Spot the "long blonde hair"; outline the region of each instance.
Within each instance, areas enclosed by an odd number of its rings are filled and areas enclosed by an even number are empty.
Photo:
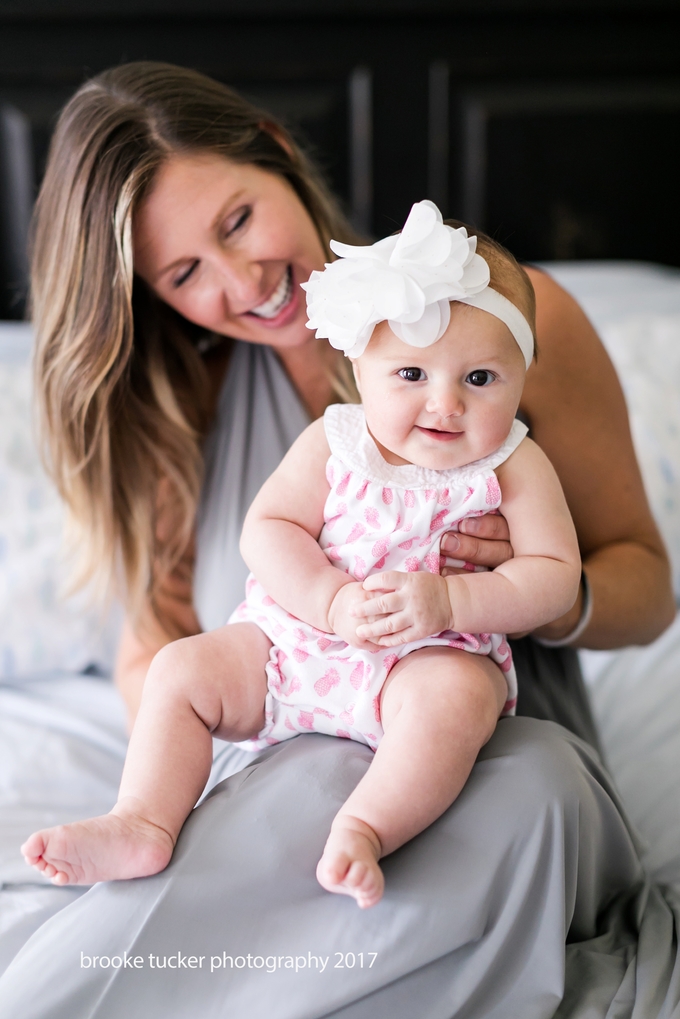
[[[326,249],[331,236],[356,243],[356,237],[314,167],[282,125],[226,87],[194,71],[160,63],[140,62],[119,66],[88,81],[67,104],[56,127],[34,219],[32,274],[32,310],[36,333],[35,373],[40,425],[48,467],[67,505],[79,555],[77,583],[97,578],[109,587],[113,577],[122,576],[126,603],[134,618],[148,599],[158,614],[156,595],[181,558],[191,538],[202,478],[202,441],[207,427],[206,372],[198,345],[202,332],[157,299],[132,271],[132,217],[164,160],[176,152],[211,151],[239,163],[250,163],[288,180],[307,209]],[[159,487],[163,493],[163,510],[174,522],[158,537]]]

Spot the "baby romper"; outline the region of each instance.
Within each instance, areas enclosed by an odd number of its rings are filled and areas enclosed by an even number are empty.
[[[457,530],[461,520],[499,509],[502,493],[493,469],[506,460],[527,435],[527,427],[515,419],[508,438],[498,450],[479,461],[452,470],[436,471],[412,465],[394,466],[385,461],[367,430],[362,406],[334,404],[327,409],[323,420],[331,454],[325,470],[330,487],[319,544],[332,564],[362,582],[369,574],[392,570],[441,572],[440,539],[446,531]],[[255,751],[303,732],[314,731],[353,739],[376,749],[383,732],[380,719],[380,692],[392,667],[408,653],[426,646],[447,646],[490,656],[504,672],[509,689],[503,715],[514,714],[518,689],[510,649],[504,635],[460,633],[448,630],[421,640],[373,652],[353,648],[336,636],[317,629],[280,608],[251,574],[246,585],[246,599],[233,614],[229,622],[254,621],[271,640],[264,727],[257,737],[237,745]]]

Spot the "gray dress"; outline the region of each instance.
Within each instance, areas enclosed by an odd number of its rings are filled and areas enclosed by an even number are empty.
[[[371,751],[357,743],[319,735],[298,736],[255,757],[225,746],[216,756],[211,782],[242,767],[215,786],[186,822],[169,868],[152,878],[99,884],[47,922],[33,935],[0,980],[0,1019],[337,1019],[633,1019],[680,1019],[680,982],[676,908],[646,881],[639,863],[636,844],[610,780],[593,748],[556,722],[518,717],[501,720],[455,804],[431,827],[384,861],[387,894],[379,905],[363,913],[350,899],[323,892],[313,874],[333,816],[370,763]],[[241,518],[249,499],[307,420],[272,351],[238,344],[235,349],[208,453],[209,465],[200,524],[196,603],[204,626],[220,626],[241,594],[244,571],[235,547]],[[549,679],[551,657],[534,659],[531,652],[521,660],[537,689]],[[559,710],[559,696],[537,699],[544,714]],[[575,718],[584,733],[589,723]]]

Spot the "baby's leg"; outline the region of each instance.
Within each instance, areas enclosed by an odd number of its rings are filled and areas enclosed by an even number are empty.
[[[381,709],[384,734],[369,770],[337,814],[317,870],[317,878],[327,890],[354,896],[362,909],[375,904],[382,896],[384,880],[377,862],[426,828],[450,806],[463,788],[480,750],[492,735],[507,695],[507,684],[500,669],[487,657],[445,647],[431,647],[412,652],[394,667],[382,692]]]
[[[21,848],[28,863],[38,868],[56,884],[91,884],[97,881],[146,876],[162,870],[168,864],[181,827],[205,787],[212,761],[212,735],[235,742],[255,735],[263,727],[266,686],[265,668],[271,644],[261,630],[252,623],[238,623],[204,634],[170,643],[155,656],[146,678],[139,712],[130,740],[117,803],[107,815],[34,833]]]

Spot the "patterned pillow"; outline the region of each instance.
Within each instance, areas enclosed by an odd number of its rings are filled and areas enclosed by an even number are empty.
[[[42,468],[34,439],[31,414],[31,330],[29,325],[2,323],[0,327],[0,679],[15,679],[49,671],[110,670],[115,646],[118,614],[114,612],[105,617],[85,595],[64,599],[61,594],[67,580],[68,572],[60,554],[63,523],[63,511],[57,494]]]

